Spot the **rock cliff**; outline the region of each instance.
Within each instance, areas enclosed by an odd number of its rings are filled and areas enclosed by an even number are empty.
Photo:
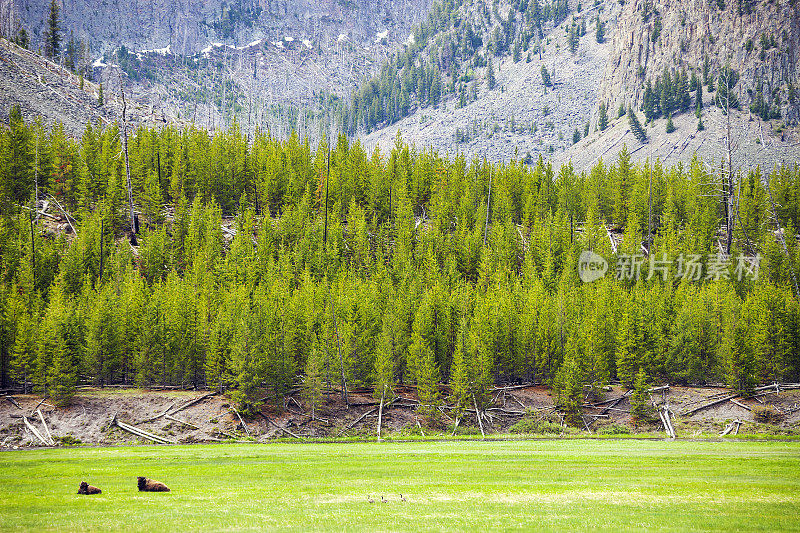
[[[123,45],[134,50],[162,49],[170,46],[172,51],[181,54],[198,52],[214,42],[242,45],[258,39],[280,39],[286,36],[296,39],[321,40],[337,39],[341,35],[355,42],[373,42],[386,32],[387,42],[404,41],[411,27],[426,15],[432,0],[129,0],[60,0],[65,29],[74,33],[77,39],[88,41],[93,51],[108,51]],[[14,19],[19,20],[32,35],[34,46],[38,45],[44,30],[44,23],[50,4],[49,0],[0,0],[0,24],[7,30],[14,26]]]
[[[609,109],[617,109],[620,104],[641,106],[646,81],[652,81],[666,69],[674,73],[681,69],[694,70],[700,79],[707,59],[711,75],[718,74],[727,63],[740,74],[740,80],[734,91],[745,110],[757,96],[759,87],[767,105],[780,108],[782,118],[790,125],[796,125],[800,117],[800,99],[794,95],[800,87],[797,68],[800,57],[800,3],[795,0],[627,0],[624,4],[618,23],[600,91],[601,101],[607,102]]]

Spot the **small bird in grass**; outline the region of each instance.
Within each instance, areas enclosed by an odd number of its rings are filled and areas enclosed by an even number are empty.
[[[371,495],[368,495],[368,503],[372,504],[373,502],[374,504],[374,500]]]
[[[400,495],[400,499],[402,502],[406,502],[407,501],[406,497],[404,497],[401,493]]]
[[[383,495],[381,495],[381,503],[386,503],[389,501],[385,499]]]

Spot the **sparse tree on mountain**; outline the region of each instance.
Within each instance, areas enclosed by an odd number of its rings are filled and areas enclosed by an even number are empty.
[[[672,114],[669,114],[668,117],[666,125],[666,133],[670,133],[674,132],[676,128],[675,127],[672,120]]]
[[[46,28],[44,33],[45,45],[45,56],[52,59],[56,58],[61,54],[62,31],[60,25],[60,8],[57,0],[51,0],[49,10],[49,14],[46,23]]]
[[[579,44],[579,27],[573,22],[569,29],[568,40],[568,47],[570,51],[573,55],[577,52]]]
[[[628,115],[629,124],[633,133],[637,140],[641,143],[647,142],[647,136],[637,116],[632,107],[629,107],[627,115]]]
[[[603,43],[605,39],[605,30],[604,25],[600,19],[599,15],[598,13],[596,20],[596,30],[595,37],[597,43]]]
[[[541,67],[541,73],[542,81],[545,87],[551,87],[552,85],[551,78],[549,73],[547,69],[543,64]]]
[[[605,102],[601,102],[599,109],[598,128],[600,131],[604,131],[608,126],[608,122],[607,107]]]
[[[496,84],[495,74],[491,58],[490,58],[488,62],[486,73],[487,87],[488,85],[489,90],[493,90],[495,88]]]

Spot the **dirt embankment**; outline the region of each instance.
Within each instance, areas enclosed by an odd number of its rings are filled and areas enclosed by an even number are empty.
[[[42,442],[30,428],[35,428],[46,441],[48,429],[56,444],[118,445],[152,443],[150,438],[132,433],[120,426],[130,427],[158,438],[161,442],[188,443],[247,439],[262,443],[275,438],[376,437],[379,404],[368,390],[350,391],[348,408],[338,392],[327,393],[312,420],[311,412],[299,392],[287,397],[281,410],[272,403],[265,403],[257,417],[241,418],[227,397],[205,391],[153,390],[106,388],[102,389],[82,389],[69,407],[58,408],[36,395],[0,395],[0,449],[43,446]],[[764,390],[753,399],[732,398],[727,389],[672,387],[667,390],[654,392],[650,397],[658,404],[667,403],[674,416],[679,436],[716,436],[729,421],[743,421],[742,433],[762,432],[770,427],[772,432],[796,432],[800,423],[800,390]],[[538,386],[495,388],[482,420],[486,433],[505,433],[524,417],[560,423],[563,419],[555,409],[549,389]],[[621,387],[610,387],[597,399],[587,401],[582,408],[583,433],[605,432],[609,427],[656,433],[662,431],[658,417],[652,422],[632,425],[629,398]],[[430,431],[417,411],[418,401],[414,388],[399,387],[392,402],[384,407],[381,418],[383,435]],[[474,408],[463,411],[458,424],[458,433],[480,433]],[[779,415],[772,427],[755,424],[754,411],[764,405],[770,406]],[[440,431],[455,423],[456,415],[453,407],[445,404],[440,409]],[[46,430],[37,410],[41,412],[47,426]]]

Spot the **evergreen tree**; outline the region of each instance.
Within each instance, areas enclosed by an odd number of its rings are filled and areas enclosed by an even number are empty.
[[[574,359],[570,358],[561,367],[556,375],[554,383],[554,388],[557,394],[555,403],[558,409],[563,413],[565,422],[573,426],[577,427],[581,425],[581,412],[580,408],[583,398],[583,382],[580,369],[577,363]]]
[[[104,103],[103,84],[101,83],[99,84],[98,97],[98,105],[103,107]]]
[[[471,374],[470,367],[469,354],[466,347],[466,320],[461,325],[456,343],[451,372],[450,373],[450,385],[452,392],[452,400],[455,404],[456,408],[453,414],[457,419],[461,417],[470,404],[472,389],[471,384],[473,381]]]
[[[642,109],[645,115],[646,121],[648,122],[658,117],[657,109],[658,109],[656,93],[653,88],[652,84],[649,80],[645,86],[645,90],[643,98]]]
[[[628,116],[629,124],[634,135],[637,140],[641,143],[646,143],[648,139],[646,134],[643,129],[636,114],[630,106],[628,109]]]
[[[597,43],[603,43],[605,39],[604,34],[605,36],[605,29],[603,24],[600,19],[599,15],[598,13],[596,20],[596,30],[595,37]]]
[[[581,137],[581,133],[579,129],[575,127],[572,140],[573,144],[575,144],[580,141]]]
[[[727,365],[726,380],[730,388],[742,393],[751,392],[757,382],[755,358],[753,352],[747,325],[740,320],[726,328],[722,349]]]
[[[78,49],[79,45],[71,31],[70,33],[70,37],[68,41],[64,58],[64,66],[71,71],[75,72],[78,61],[78,56],[79,52]]]
[[[316,412],[322,404],[323,396],[323,375],[325,358],[323,350],[318,337],[315,336],[315,340],[306,362],[305,371],[305,379],[303,385],[303,396],[307,406],[311,409],[312,423],[316,415]]]
[[[570,51],[573,55],[577,52],[579,44],[579,29],[574,22],[570,27],[568,37],[568,47]]]
[[[652,406],[650,400],[648,391],[649,387],[646,372],[641,368],[636,375],[634,387],[630,402],[631,408],[631,416],[636,421],[645,421],[651,418],[652,414]]]
[[[635,313],[625,310],[623,315],[616,341],[617,350],[616,353],[617,375],[621,382],[630,388],[634,383],[636,371],[639,365],[637,351],[640,339],[638,328],[636,321],[638,317]]]
[[[438,406],[440,401],[438,388],[439,370],[436,364],[433,351],[422,336],[420,329],[415,326],[411,345],[409,349],[409,356],[414,363],[415,371],[415,378],[417,383],[420,402],[418,410],[432,424],[439,420]]]
[[[57,58],[61,52],[61,47],[62,37],[59,18],[60,16],[60,9],[57,0],[51,0],[50,4],[48,17],[46,23],[46,28],[44,33],[45,45],[45,56],[52,59]]]
[[[541,73],[542,81],[545,87],[552,87],[552,84],[550,75],[548,71],[544,65],[542,65],[541,68]]]
[[[702,84],[698,83],[696,93],[695,99],[696,103],[696,112],[698,115],[703,107],[703,93]]]
[[[599,131],[604,131],[608,125],[608,120],[606,104],[603,102],[601,102],[599,110],[598,127]]]
[[[667,120],[666,127],[666,133],[670,133],[674,132],[676,128],[675,127],[672,120],[672,114],[670,113]]]
[[[25,28],[21,24],[12,39],[15,44],[25,49],[28,49],[30,45],[30,41],[28,33]]]
[[[489,90],[493,90],[496,86],[496,82],[494,70],[491,57],[488,62],[486,73],[487,85]]]

